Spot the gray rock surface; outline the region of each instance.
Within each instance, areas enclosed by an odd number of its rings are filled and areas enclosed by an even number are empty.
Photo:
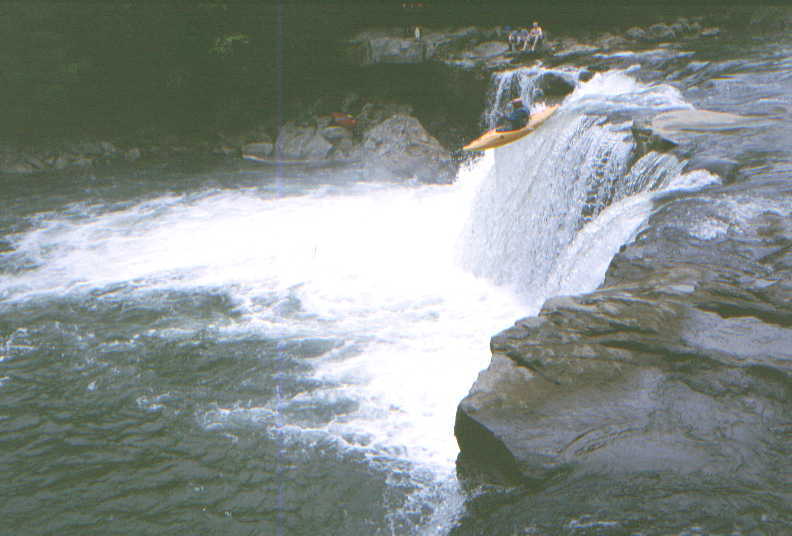
[[[518,483],[520,488],[497,505],[485,505],[487,515],[451,533],[455,536],[482,533],[489,519],[510,519],[534,526],[553,526],[556,519],[578,518],[580,512],[611,511],[623,505],[618,526],[608,528],[608,534],[629,534],[648,526],[660,534],[725,514],[733,520],[736,512],[746,512],[746,527],[761,521],[766,530],[782,530],[792,519],[782,517],[792,475],[792,417],[792,207],[770,186],[754,185],[749,198],[737,184],[681,198],[669,195],[642,234],[615,257],[601,289],[584,296],[548,300],[539,316],[523,319],[491,340],[493,358],[458,408],[455,430],[461,450],[458,470],[474,482]]]
[[[502,41],[486,41],[472,48],[469,54],[474,57],[481,57],[485,58],[500,55],[510,51],[508,44]]]
[[[393,177],[404,178],[415,178],[422,182],[437,183],[451,183],[456,173],[456,167],[448,151],[442,147],[438,141],[427,132],[416,118],[402,114],[396,114],[366,131],[363,138],[362,147],[366,165],[375,173],[385,172]]]
[[[316,128],[298,126],[293,123],[288,123],[280,129],[275,145],[275,157],[283,159],[298,159],[315,160],[324,159],[334,147],[318,133]]]
[[[242,148],[242,153],[259,157],[269,157],[272,153],[274,149],[274,144],[269,141],[259,141],[251,143],[245,144]]]

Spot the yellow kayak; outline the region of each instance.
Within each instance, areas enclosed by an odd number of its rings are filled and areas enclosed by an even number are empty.
[[[499,132],[495,129],[490,130],[485,133],[462,148],[465,151],[481,151],[502,146],[517,140],[525,136],[534,130],[554,113],[559,107],[559,105],[553,105],[531,115],[530,119],[527,125],[521,129],[517,130]]]

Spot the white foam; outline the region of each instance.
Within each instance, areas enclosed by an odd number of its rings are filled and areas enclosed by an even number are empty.
[[[457,186],[374,185],[341,193],[272,199],[258,195],[254,190],[205,192],[194,196],[169,196],[113,211],[95,207],[79,216],[46,215],[35,229],[15,239],[16,252],[36,261],[38,268],[3,280],[0,287],[6,301],[35,299],[39,296],[99,293],[119,285],[132,295],[161,290],[219,289],[231,297],[242,317],[219,330],[220,336],[256,331],[270,337],[332,337],[360,348],[352,356],[333,353],[312,361],[316,380],[328,387],[302,394],[311,402],[325,405],[336,395],[355,401],[358,409],[337,419],[322,432],[336,437],[367,436],[372,456],[396,450],[407,460],[446,475],[452,473],[457,450],[452,430],[456,406],[489,358],[489,336],[509,325],[525,311],[508,292],[469,274],[455,264],[458,235],[479,180],[493,162],[488,156],[466,168]],[[265,417],[277,404],[266,407],[238,407],[212,410],[212,427],[248,413]],[[297,300],[299,314],[283,314],[262,296]],[[177,325],[157,333],[162,337],[185,337]],[[306,404],[304,397],[281,403]]]
[[[574,92],[565,99],[564,105],[577,110],[601,113],[606,112],[625,112],[649,109],[657,111],[676,109],[693,109],[692,105],[686,101],[679,90],[668,84],[644,84],[629,74],[631,69],[597,73],[588,81],[579,85]]]

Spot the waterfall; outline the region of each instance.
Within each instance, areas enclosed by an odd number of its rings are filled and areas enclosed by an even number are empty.
[[[503,112],[505,112],[509,101],[516,98],[521,98],[527,108],[532,109],[535,102],[539,102],[545,94],[542,88],[543,81],[547,78],[553,78],[557,80],[565,80],[571,84],[578,78],[578,74],[560,70],[547,69],[540,67],[520,67],[515,69],[497,72],[493,74],[491,84],[493,88],[488,94],[487,105],[482,117],[482,122],[486,129],[492,128],[497,125]]]
[[[462,264],[476,275],[510,288],[532,307],[537,308],[551,295],[592,290],[599,284],[612,257],[621,245],[630,238],[649,214],[652,192],[669,188],[685,166],[676,156],[653,152],[638,154],[624,109],[641,113],[689,107],[676,90],[667,85],[645,86],[621,70],[595,75],[590,81],[578,84],[575,90],[564,99],[559,110],[534,133],[514,143],[494,150],[494,161],[479,190],[461,240],[460,254]],[[514,85],[533,95],[537,80],[545,72],[540,68],[511,71],[494,76],[486,117],[496,117],[498,107],[513,95]]]

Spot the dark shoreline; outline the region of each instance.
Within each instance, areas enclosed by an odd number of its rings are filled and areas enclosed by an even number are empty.
[[[686,17],[703,17],[705,25],[723,27],[726,34],[784,29],[772,7],[755,8],[710,2],[610,2],[605,6],[579,2],[466,2],[430,1],[423,10],[403,10],[400,2],[293,2],[252,4],[248,2],[205,3],[207,8],[181,2],[130,4],[106,3],[100,11],[92,1],[70,5],[55,1],[8,3],[0,12],[0,22],[4,22],[0,74],[5,90],[0,92],[7,109],[0,130],[0,141],[29,146],[56,140],[73,140],[94,137],[124,144],[124,138],[132,138],[131,145],[139,144],[149,131],[161,136],[210,137],[223,130],[242,131],[265,124],[272,130],[324,95],[356,91],[372,77],[342,59],[343,42],[362,30],[379,27],[398,28],[418,23],[433,32],[448,27],[497,27],[525,24],[534,19],[540,20],[549,36],[586,42],[605,32],[621,35],[631,26],[647,26]],[[387,87],[374,84],[370,91],[388,92]],[[395,97],[409,102],[409,91]],[[420,91],[432,91],[428,83]]]
[[[5,135],[0,134],[0,172],[21,173],[38,173],[123,160],[135,162],[182,156],[188,154],[222,157],[239,157],[243,144],[276,137],[281,126],[288,121],[309,124],[352,95],[359,103],[353,114],[366,102],[386,103],[411,106],[414,115],[447,150],[454,151],[479,133],[481,111],[484,107],[490,73],[498,64],[482,64],[462,70],[435,60],[416,65],[354,65],[340,46],[347,47],[351,34],[324,36],[325,42],[331,45],[322,56],[302,61],[326,61],[330,74],[314,73],[302,83],[305,91],[289,92],[289,78],[300,75],[285,68],[294,60],[297,49],[280,48],[275,55],[284,70],[275,80],[283,86],[274,96],[264,89],[251,100],[253,81],[223,97],[207,89],[205,98],[215,103],[198,112],[189,93],[201,92],[201,87],[184,87],[185,96],[163,95],[160,102],[143,105],[134,113],[117,113],[99,101],[93,109],[75,103],[69,113],[61,118],[56,112],[40,125],[32,118],[19,132],[8,132],[15,122],[4,123]],[[596,47],[603,50],[619,45],[638,50],[656,45],[657,38],[643,39],[635,36],[656,26],[667,27],[694,20],[699,32],[718,42],[722,37],[732,40],[735,25],[750,26],[755,36],[774,36],[780,20],[777,9],[767,8],[747,20],[726,12],[711,18],[725,26],[709,26],[710,19],[669,19],[670,9],[657,14],[651,11],[642,14],[651,20],[670,20],[670,25],[631,26],[624,34],[581,32],[575,37],[548,29],[548,41],[559,54],[513,59],[510,68],[540,60],[549,65],[597,66],[591,55]],[[224,68],[247,73],[243,60],[258,57],[269,50],[260,44],[245,49],[242,55]],[[469,47],[488,39],[501,40],[499,27],[469,27],[480,35],[477,40],[463,45]],[[116,106],[130,106],[136,99],[131,90],[117,98]],[[563,48],[593,49],[581,54],[565,55]],[[91,78],[88,73],[85,81],[72,80],[75,92]],[[391,26],[384,31],[398,36],[400,26]],[[224,115],[219,110],[229,102],[235,103]],[[27,117],[29,113],[20,107],[15,114]],[[159,115],[157,121],[148,121],[149,114]],[[165,103],[167,110],[157,110]],[[75,115],[83,120],[74,122]],[[438,32],[430,26],[428,32]]]

